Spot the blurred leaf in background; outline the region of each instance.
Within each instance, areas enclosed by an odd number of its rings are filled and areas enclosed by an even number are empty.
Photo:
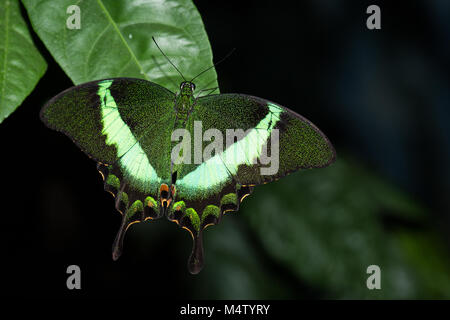
[[[340,156],[336,163],[328,168],[295,173],[274,183],[257,187],[257,191],[245,200],[238,215],[234,217],[227,216],[217,230],[206,234],[208,264],[203,272],[208,274],[199,285],[200,298],[211,297],[228,299],[293,298],[306,297],[356,299],[368,298],[381,299],[450,298],[450,262],[445,248],[425,222],[427,211],[411,198],[376,175],[368,171],[355,161]],[[378,265],[381,270],[381,290],[369,290],[366,285],[367,269],[371,265]]]
[[[62,0],[58,1],[46,0],[41,1],[23,0],[34,29],[57,62],[76,85],[89,81],[113,77],[129,77],[146,79],[165,87],[172,91],[177,92],[182,79],[173,66],[170,65],[152,41],[153,35],[162,50],[182,73],[186,79],[190,79],[212,65],[212,51],[200,15],[191,0],[167,1],[154,0],[136,2],[108,0],[79,2],[80,14],[80,29],[68,29],[65,23],[70,16],[66,9],[73,4],[73,0]],[[198,88],[217,87],[217,77],[214,67],[195,81]]]
[[[18,107],[34,88],[39,80],[46,71],[47,65],[45,61],[36,48],[34,44],[27,26],[21,15],[19,2],[15,0],[4,0],[0,2],[0,123],[14,111]]]

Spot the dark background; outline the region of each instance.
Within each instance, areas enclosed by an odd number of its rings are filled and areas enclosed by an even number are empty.
[[[195,1],[204,21],[216,62],[235,47],[235,53],[217,68],[221,92],[247,93],[275,101],[296,111],[312,121],[330,138],[339,155],[336,165],[343,177],[336,188],[368,179],[379,179],[406,197],[411,205],[420,208],[420,219],[412,219],[409,215],[380,213],[372,220],[383,241],[376,246],[390,248],[392,230],[425,235],[430,248],[440,247],[439,253],[432,254],[433,266],[422,267],[430,257],[427,251],[410,250],[415,259],[403,259],[402,266],[411,271],[414,286],[396,287],[401,294],[364,295],[343,284],[324,283],[292,268],[288,261],[270,250],[255,229],[255,223],[245,218],[264,196],[270,197],[273,189],[258,188],[238,214],[228,217],[205,234],[206,266],[200,275],[192,276],[187,272],[186,263],[191,247],[190,235],[163,219],[133,226],[126,236],[124,254],[116,263],[111,260],[111,245],[120,223],[120,216],[114,209],[112,197],[105,192],[95,164],[64,136],[47,129],[39,120],[39,110],[46,101],[72,84],[35,34],[33,39],[49,64],[47,72],[22,106],[0,125],[2,173],[1,196],[3,205],[1,270],[2,276],[1,293],[9,295],[114,297],[140,295],[147,298],[450,298],[449,263],[450,195],[450,108],[449,104],[450,2],[444,1],[310,1]],[[66,267],[72,264],[80,265],[82,272],[82,291],[69,291],[66,287]],[[380,5],[382,14],[382,30],[366,29],[366,7],[371,4]],[[343,269],[351,256],[337,256]],[[255,256],[252,265],[242,260],[245,255]],[[294,198],[305,191],[298,189],[286,197]],[[315,178],[308,173],[311,181],[326,179],[318,173]],[[361,265],[361,278],[366,279],[366,265]],[[302,173],[298,173],[289,181],[302,180]],[[418,244],[421,240],[411,235],[411,243]],[[340,160],[346,161],[345,169],[339,170]],[[340,213],[330,211],[324,220]],[[279,220],[283,222],[282,207],[274,207],[281,212]],[[356,177],[345,179],[354,169]],[[336,262],[321,260],[321,266]],[[305,268],[314,264],[310,261],[304,261]],[[277,201],[284,201],[282,189]],[[355,193],[352,199],[357,202],[359,195]],[[419,245],[406,248],[428,248]],[[220,240],[212,238],[216,231]],[[284,188],[276,182],[274,188]],[[366,287],[363,279],[359,286]]]

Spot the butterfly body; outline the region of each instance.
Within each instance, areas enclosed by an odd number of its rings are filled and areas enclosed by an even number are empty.
[[[187,80],[181,84],[179,93],[175,94],[156,84],[145,80],[126,78],[113,78],[86,83],[66,90],[48,102],[41,112],[41,118],[48,127],[65,133],[86,153],[98,163],[97,167],[103,177],[105,190],[114,195],[116,208],[123,216],[121,225],[113,245],[113,259],[117,259],[122,251],[124,235],[129,226],[138,222],[166,217],[191,233],[194,246],[187,265],[191,273],[198,273],[203,265],[202,231],[208,226],[219,223],[224,213],[238,210],[242,200],[253,191],[254,186],[273,181],[299,169],[325,167],[335,160],[335,150],[322,132],[309,121],[292,111],[268,100],[241,94],[229,94],[209,95],[199,98],[194,96],[195,85]]]

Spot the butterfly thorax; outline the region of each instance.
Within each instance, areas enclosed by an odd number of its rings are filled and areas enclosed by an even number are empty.
[[[176,98],[175,105],[175,109],[177,117],[177,122],[176,127],[184,127],[184,126],[189,115],[192,111],[195,99],[193,94],[195,89],[195,84],[188,81],[186,81],[181,83],[180,87],[180,91]]]

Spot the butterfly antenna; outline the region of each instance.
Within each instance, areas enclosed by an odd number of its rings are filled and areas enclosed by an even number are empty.
[[[152,35],[152,38],[155,44],[159,50],[163,55],[176,70],[181,76],[182,77],[185,82],[186,80],[182,74],[179,70],[171,61],[167,56],[161,49],[157,43],[154,37]]]
[[[164,72],[164,71],[161,67],[161,66],[153,55],[152,54],[152,58],[155,64],[161,72],[174,86],[174,88],[177,88],[179,84],[176,83],[172,78],[168,76],[166,72]]]
[[[233,48],[226,56],[216,63],[211,66],[205,70],[203,71],[192,79],[191,82],[204,73],[208,71],[214,67],[215,67],[228,58],[236,49],[237,48]]]

